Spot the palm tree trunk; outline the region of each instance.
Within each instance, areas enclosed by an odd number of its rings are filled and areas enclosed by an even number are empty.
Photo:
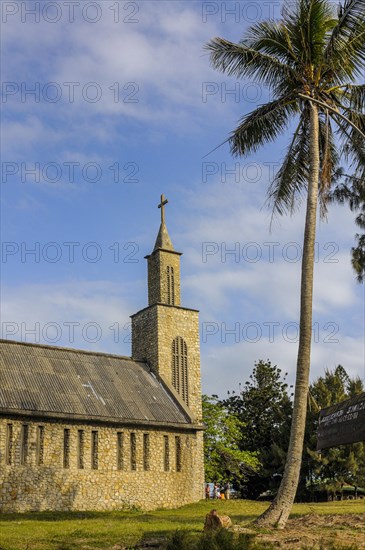
[[[310,103],[310,166],[305,227],[303,248],[301,286],[300,330],[293,414],[290,439],[285,468],[281,484],[276,498],[267,510],[254,522],[260,526],[276,526],[280,528],[284,528],[292,507],[298,486],[302,457],[306,418],[309,381],[312,328],[312,304],[313,286],[314,254],[316,231],[316,222],[318,198],[319,162],[319,134],[318,111],[316,104]]]

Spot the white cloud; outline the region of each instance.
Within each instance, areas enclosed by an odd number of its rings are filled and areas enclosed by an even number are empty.
[[[71,281],[65,283],[7,286],[2,289],[3,297],[1,311],[1,326],[3,338],[79,348],[109,351],[130,356],[130,315],[135,307],[133,296],[136,292],[137,284],[132,283],[120,285],[106,281]]]
[[[295,247],[286,248],[289,242],[301,247],[303,237],[303,209],[292,218],[283,218],[270,235],[267,211],[257,208],[258,198],[242,193],[243,189],[216,182],[207,187],[201,188],[199,193],[183,192],[191,202],[191,217],[185,220],[185,231],[181,233],[179,247],[184,250],[188,273],[184,280],[183,288],[187,291],[189,303],[197,305],[201,311],[201,323],[210,323],[208,331],[218,330],[214,335],[206,335],[206,341],[202,343],[203,378],[205,391],[212,393],[221,388],[232,389],[249,374],[255,360],[269,358],[290,373],[293,382],[298,344],[284,340],[287,323],[298,323],[300,295],[300,262],[285,261],[283,256],[295,257]],[[314,326],[314,338],[312,358],[312,376],[319,376],[326,366],[333,367],[341,362],[351,374],[363,376],[364,352],[364,338],[363,288],[356,284],[350,261],[352,237],[356,231],[352,213],[345,208],[337,206],[330,208],[328,224],[319,223],[317,235],[317,261],[315,265],[313,322]],[[247,323],[256,323],[263,334],[258,342],[242,341]],[[243,248],[249,242],[256,243],[263,249],[262,259],[256,262],[247,261],[249,252]],[[231,250],[235,248],[236,242],[241,256],[226,255],[226,263],[222,262],[222,245]],[[204,242],[216,243],[213,253],[202,260],[202,246]],[[231,345],[235,337],[227,332],[225,345],[221,340],[225,331],[233,330],[237,325],[240,331],[239,342]],[[281,336],[273,342],[269,341],[269,323],[279,323],[272,329]],[[268,242],[275,243],[273,261],[269,262]],[[263,192],[258,189],[257,196],[264,202]],[[264,190],[267,186],[267,182],[261,182]],[[293,337],[289,329],[289,340]]]
[[[221,311],[232,299],[236,301],[242,295],[256,303],[261,303],[261,310],[272,316],[297,319],[299,310],[300,268],[304,211],[302,210],[292,218],[283,218],[280,225],[269,234],[269,222],[267,211],[258,209],[256,202],[243,194],[234,185],[224,186],[219,182],[209,186],[209,195],[204,188],[198,195],[194,192],[194,205],[200,205],[192,211],[192,219],[185,224],[186,230],[181,236],[183,247],[188,249],[189,274],[186,284],[196,301],[201,302],[203,311],[210,311],[215,319],[215,311]],[[321,226],[318,232],[317,257],[315,268],[314,312],[320,315],[327,315],[356,306],[356,285],[351,266],[349,251],[340,239],[338,227],[347,235],[353,235],[355,229],[352,213],[340,207],[335,207],[331,209],[328,227]],[[258,193],[263,200],[263,193]]]
[[[208,394],[217,393],[223,398],[227,390],[239,391],[239,383],[244,383],[251,373],[255,362],[260,359],[270,359],[273,364],[277,364],[283,373],[288,372],[288,383],[295,384],[295,378],[297,351],[297,343],[288,342],[283,339],[282,326],[277,329],[277,337],[274,342],[270,342],[268,338],[264,337],[255,343],[241,339],[239,343],[228,344],[216,343],[207,350],[208,344],[202,344],[202,357],[203,391]],[[351,377],[360,376],[365,382],[364,359],[364,343],[362,338],[354,338],[339,335],[339,344],[327,343],[322,341],[313,344],[312,351],[310,381],[314,381],[319,376],[323,375],[326,368],[333,370],[338,364],[342,364]],[[232,341],[233,337],[227,338],[227,342]]]
[[[57,125],[57,139],[86,139],[92,129],[93,138],[109,143],[120,129],[119,125],[131,119],[137,123],[148,122],[144,129],[146,139],[154,139],[154,128],[167,127],[182,135],[192,131],[201,133],[201,126],[218,125],[231,116],[235,121],[236,102],[223,103],[218,93],[209,104],[202,102],[202,83],[208,81],[221,82],[221,76],[211,69],[202,45],[217,32],[215,20],[202,25],[200,10],[183,2],[165,3],[161,10],[161,3],[147,2],[140,5],[137,24],[116,24],[108,11],[115,3],[103,1],[103,18],[94,24],[79,21],[71,24],[63,18],[52,26],[41,18],[40,23],[27,23],[26,27],[16,18],[9,18],[4,39],[4,50],[12,50],[12,63],[7,63],[6,80],[19,85],[19,92],[13,96],[9,95],[5,106],[8,112],[23,117],[27,111],[42,119],[52,117]],[[20,103],[22,84],[31,89],[37,82],[40,88],[40,102],[29,95]],[[48,127],[46,131],[33,133],[39,146],[43,141],[48,144],[52,131]],[[56,92],[46,87],[53,81],[61,92],[62,100],[53,103],[47,99]],[[90,101],[97,89],[101,92],[97,102]],[[35,142],[23,131],[23,140],[30,144]],[[12,122],[15,128],[8,131],[19,134],[17,122]],[[133,132],[129,128],[128,139],[133,139]],[[70,101],[72,87],[75,101]],[[117,100],[115,83],[119,83]],[[206,112],[210,113],[214,107],[214,119]],[[22,74],[22,83],[18,79]]]

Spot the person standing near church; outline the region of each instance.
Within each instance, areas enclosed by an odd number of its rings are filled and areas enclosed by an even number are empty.
[[[205,496],[206,500],[209,500],[210,498],[210,488],[209,483],[207,483],[205,489]]]

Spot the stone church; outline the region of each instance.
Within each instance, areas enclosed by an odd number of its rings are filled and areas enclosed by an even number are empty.
[[[1,511],[18,512],[44,510],[106,510],[139,508],[149,510],[165,507],[177,507],[203,498],[204,476],[198,311],[180,306],[180,253],[174,250],[164,221],[164,207],[167,201],[161,196],[161,223],[153,251],[146,257],[148,266],[148,306],[132,316],[132,357],[6,340],[0,340],[0,451]]]

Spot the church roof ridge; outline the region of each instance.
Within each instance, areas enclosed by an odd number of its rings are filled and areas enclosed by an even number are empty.
[[[137,362],[145,364],[145,361],[139,360],[129,356],[125,356],[117,354],[113,354],[109,352],[103,352],[91,350],[81,349],[64,346],[56,346],[48,344],[40,343],[26,342],[9,339],[0,339],[0,344],[4,343],[9,344],[21,345],[26,346],[40,348],[44,348],[48,350],[54,349],[55,350],[59,350],[67,352],[73,352],[79,354],[79,353],[99,356],[115,358],[119,359],[128,360],[133,362]]]

